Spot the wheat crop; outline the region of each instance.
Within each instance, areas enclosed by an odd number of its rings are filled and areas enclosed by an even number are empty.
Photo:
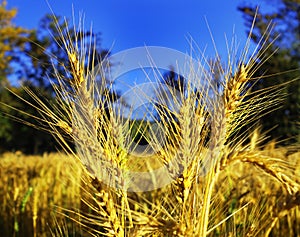
[[[252,134],[251,142],[247,143],[250,131],[246,126],[251,124],[258,118],[278,105],[282,99],[280,92],[280,86],[255,92],[251,89],[259,78],[254,78],[254,74],[266,59],[264,53],[269,46],[267,33],[253,53],[249,54],[250,36],[242,53],[239,57],[237,49],[229,49],[229,63],[225,66],[216,66],[223,78],[218,89],[212,82],[213,69],[201,56],[197,64],[189,67],[186,87],[175,92],[171,87],[164,91],[156,90],[158,99],[173,101],[178,110],[174,111],[167,107],[157,107],[158,113],[162,116],[154,121],[164,128],[166,140],[164,146],[159,148],[151,160],[157,162],[157,167],[166,169],[170,184],[145,192],[133,192],[137,184],[130,174],[135,169],[146,169],[151,174],[156,168],[146,161],[143,166],[130,153],[132,147],[130,130],[131,118],[123,116],[114,106],[114,100],[106,90],[102,90],[97,80],[100,74],[100,82],[105,81],[105,75],[110,68],[104,59],[100,68],[89,68],[84,65],[94,65],[93,61],[97,56],[94,47],[83,47],[90,44],[83,35],[83,29],[79,27],[73,36],[56,28],[62,39],[58,44],[68,57],[68,62],[62,62],[71,78],[64,78],[56,71],[57,84],[53,83],[57,102],[55,108],[50,108],[34,93],[27,91],[39,105],[40,118],[35,118],[47,124],[49,130],[61,144],[67,153],[82,164],[83,171],[87,176],[81,184],[82,200],[88,211],[86,213],[69,210],[74,215],[73,220],[82,226],[86,233],[96,236],[242,236],[268,235],[282,217],[286,217],[291,210],[298,210],[299,200],[299,182],[293,161],[279,157],[275,154],[267,153],[259,148],[265,136]],[[274,191],[266,188],[259,197],[255,196],[262,186],[271,184],[277,187]],[[150,181],[155,185],[167,177],[151,177]],[[207,86],[195,89],[194,84],[199,85],[205,79]],[[155,137],[149,144],[155,148],[158,143]],[[71,147],[66,139],[72,140],[76,146],[76,150]],[[36,210],[32,221],[36,224]],[[144,186],[150,185],[145,181]]]

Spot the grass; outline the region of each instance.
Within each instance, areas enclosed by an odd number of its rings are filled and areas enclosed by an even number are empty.
[[[58,175],[70,174],[69,178],[74,182],[74,190],[66,194],[80,195],[82,208],[71,208],[59,202],[65,199],[60,184],[52,183],[57,195],[47,189],[47,195],[52,195],[52,202],[62,207],[61,211],[81,227],[82,233],[98,236],[267,236],[272,232],[272,236],[299,233],[299,228],[292,225],[299,222],[299,185],[297,165],[299,154],[286,146],[283,157],[277,149],[261,149],[265,137],[249,126],[259,117],[275,108],[281,102],[280,86],[253,92],[251,87],[260,78],[253,78],[254,73],[266,59],[264,52],[269,47],[268,34],[261,41],[254,53],[249,55],[250,38],[246,43],[243,53],[238,57],[236,49],[229,49],[230,60],[227,66],[215,65],[224,78],[218,89],[211,81],[213,74],[213,66],[207,67],[205,58],[199,59],[199,65],[189,66],[187,84],[176,92],[170,87],[164,92],[157,90],[158,102],[166,99],[175,103],[178,110],[174,111],[167,107],[157,106],[158,114],[162,115],[154,121],[164,129],[166,139],[163,147],[159,146],[158,139],[150,129],[149,133],[153,133],[148,144],[157,152],[149,159],[143,160],[144,154],[139,158],[129,152],[138,147],[132,142],[131,117],[125,117],[115,108],[110,94],[106,91],[100,91],[96,80],[96,75],[104,75],[108,69],[104,63],[99,71],[87,70],[86,65],[92,65],[96,55],[95,49],[81,47],[87,43],[81,29],[75,30],[75,37],[71,37],[68,32],[63,32],[58,28],[62,40],[58,43],[69,59],[68,66],[64,67],[71,77],[68,81],[57,72],[58,84],[52,84],[56,94],[57,103],[53,108],[48,106],[35,94],[27,90],[38,105],[36,108],[42,116],[34,118],[45,124],[73,160],[74,164],[80,164],[81,168],[73,172],[57,167],[52,169],[56,171],[49,176],[49,180],[55,180]],[[39,198],[30,199],[31,192],[41,194],[28,184],[27,188],[22,189],[23,203],[33,203],[32,218],[33,233],[36,233],[39,218],[37,205]],[[7,198],[11,203],[11,217],[16,218],[19,214],[19,192],[14,182],[4,187],[14,187],[14,192]],[[201,80],[206,80],[209,87],[194,89],[192,81],[199,85]],[[57,221],[57,234],[65,235],[63,226]],[[48,187],[45,176],[42,182],[34,185]],[[76,150],[71,148],[67,139],[74,141]],[[147,168],[147,172],[134,172]],[[42,203],[48,205],[50,199]],[[67,196],[68,202],[73,199]],[[58,165],[52,161],[51,165]]]

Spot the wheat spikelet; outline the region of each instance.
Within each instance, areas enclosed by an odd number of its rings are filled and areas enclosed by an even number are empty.
[[[82,84],[84,81],[84,66],[83,61],[81,62],[79,61],[77,56],[77,52],[73,52],[67,51],[68,56],[71,67],[71,72],[74,80],[73,85],[75,85],[76,88],[79,88]]]
[[[288,175],[288,170],[290,169],[289,164],[282,161],[282,160],[270,157],[260,154],[257,152],[254,153],[250,152],[245,152],[244,154],[242,153],[236,153],[238,154],[236,158],[233,159],[235,160],[239,160],[243,162],[250,163],[258,167],[265,172],[265,173],[270,175],[279,181],[286,189],[290,194],[296,193],[299,189],[299,185],[295,180],[295,179]]]
[[[227,79],[226,85],[224,91],[224,105],[226,109],[226,114],[225,112],[226,117],[228,117],[235,111],[236,111],[237,107],[241,104],[243,96],[243,92],[245,89],[245,85],[248,81],[249,79],[247,78],[248,74],[247,72],[248,68],[243,64],[241,64],[233,77],[229,79]]]

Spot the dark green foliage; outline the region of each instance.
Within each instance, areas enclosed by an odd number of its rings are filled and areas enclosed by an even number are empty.
[[[52,151],[55,149],[55,141],[51,134],[39,130],[22,123],[22,121],[28,121],[34,126],[38,127],[40,124],[29,116],[23,113],[18,112],[16,109],[24,111],[35,116],[39,116],[38,111],[33,107],[27,103],[17,98],[16,95],[17,95],[29,101],[32,105],[36,105],[36,103],[23,88],[18,88],[10,88],[11,92],[7,91],[0,93],[1,101],[0,107],[1,115],[1,125],[0,141],[1,139],[0,151],[10,150],[11,151],[15,151],[19,150],[25,153],[40,153]],[[53,99],[46,91],[39,88],[30,87],[30,90],[34,91],[42,97],[44,102],[50,104]],[[14,107],[15,109],[9,108]]]
[[[275,5],[269,2],[275,10],[272,12],[266,12],[263,8],[258,10],[250,4],[243,5],[239,7],[239,11],[241,11],[245,19],[246,24],[249,29],[257,11],[254,29],[251,35],[253,42],[257,44],[262,37],[269,28],[274,22],[274,27],[270,34],[268,41],[271,42],[275,40],[271,47],[265,48],[264,58],[269,59],[261,65],[253,77],[263,77],[254,87],[257,90],[277,85],[284,84],[285,88],[283,92],[286,97],[280,109],[277,110],[268,115],[264,116],[261,121],[265,130],[271,129],[270,133],[271,137],[280,140],[287,139],[286,142],[288,143],[300,141],[300,131],[298,122],[300,117],[300,28],[300,0],[280,0]],[[266,74],[270,76],[264,77]]]

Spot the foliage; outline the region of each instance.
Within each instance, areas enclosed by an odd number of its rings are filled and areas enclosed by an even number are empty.
[[[25,124],[24,121],[29,119],[29,115],[20,113],[19,111],[26,111],[31,114],[38,116],[39,113],[34,106],[36,106],[36,102],[31,98],[27,92],[29,89],[40,95],[44,103],[54,104],[53,97],[45,90],[31,86],[25,87],[11,87],[0,94],[1,103],[0,106],[3,117],[1,117],[3,124],[6,122],[6,127],[3,127],[3,132],[0,136],[1,143],[0,150],[1,152],[8,151],[21,151],[28,154],[34,154],[53,151],[57,145],[54,138],[49,133],[36,129],[39,124],[37,121],[31,127]],[[26,102],[20,98],[26,99],[29,102]]]
[[[17,121],[28,118],[26,115],[22,115],[16,110],[12,110],[11,107],[15,107],[19,110],[26,111],[37,115],[38,113],[32,106],[34,102],[25,92],[23,88],[10,85],[9,81],[7,80],[8,76],[12,76],[15,81],[16,79],[16,70],[21,67],[20,58],[24,60],[29,52],[26,52],[27,45],[33,42],[28,37],[36,31],[29,31],[16,26],[11,23],[17,12],[15,9],[11,10],[6,10],[6,2],[3,1],[0,8],[0,51],[0,75],[1,73],[0,82],[2,86],[0,89],[1,112],[0,121],[1,125],[0,132],[0,142],[1,140],[0,152],[7,150],[21,150],[28,153],[35,153],[48,151],[54,148],[54,139],[47,134],[29,127]],[[30,87],[42,96],[46,100],[51,101],[52,96],[46,92],[44,88],[37,88],[31,85],[27,82],[24,86]],[[28,99],[32,105],[29,105],[23,101],[17,99],[15,95]],[[31,50],[31,54],[35,54],[35,50]]]
[[[56,74],[59,74],[65,78],[65,80],[71,80],[71,75],[64,69],[70,67],[67,60],[67,56],[66,51],[62,50],[63,44],[60,39],[59,34],[68,35],[69,39],[68,44],[72,44],[75,40],[75,35],[80,33],[81,39],[78,50],[83,47],[91,47],[95,52],[95,61],[93,66],[87,59],[85,62],[85,66],[90,68],[101,62],[109,53],[105,50],[101,49],[100,44],[101,41],[99,33],[95,33],[84,29],[80,29],[80,32],[74,32],[74,29],[69,25],[69,21],[62,19],[62,17],[51,14],[46,14],[40,21],[36,30],[32,31],[28,37],[28,41],[24,48],[24,55],[19,55],[20,56],[18,60],[21,65],[18,72],[19,78],[27,83],[29,82],[38,87],[52,91],[50,82],[57,83]],[[23,56],[27,56],[26,60]],[[87,55],[83,56],[87,58]]]
[[[262,118],[261,122],[266,130],[273,129],[270,133],[272,138],[283,139],[289,139],[288,142],[290,143],[297,140],[300,141],[300,130],[297,124],[300,117],[300,32],[300,4],[299,0],[280,0],[275,4],[271,4],[274,10],[270,12],[263,9],[257,9],[250,4],[241,5],[238,9],[242,12],[246,22],[246,26],[249,27],[255,19],[254,31],[250,34],[254,43],[259,44],[260,40],[265,33],[267,29],[273,28],[267,42],[274,42],[268,49],[263,44],[264,56],[265,61],[256,72],[254,76],[263,78],[254,86],[258,90],[280,84],[285,84],[285,88],[282,92],[286,94],[286,98],[283,102],[281,108]],[[268,5],[271,3],[266,1]],[[296,82],[292,80],[297,79]]]
[[[16,15],[17,11],[16,9],[7,10],[6,7],[7,4],[6,1],[2,1],[0,5],[0,102],[8,103],[13,106],[16,106],[16,102],[13,98],[5,88],[11,86],[7,78],[13,71],[11,63],[15,62],[16,56],[21,53],[24,48],[26,41],[26,36],[30,32],[20,27],[15,26],[12,22]],[[1,105],[0,124],[0,139],[1,143],[0,152],[9,141],[12,145],[14,143],[13,139],[14,137],[12,133],[15,127],[13,122],[8,118],[3,116],[3,113],[11,112],[9,108],[4,108]]]
[[[75,41],[75,34],[80,34],[81,41],[78,47],[91,47],[95,52],[95,59],[92,63],[87,60],[85,62],[85,67],[91,70],[107,57],[109,52],[100,48],[100,35],[89,31],[74,32],[74,29],[69,25],[68,21],[62,20],[61,17],[49,14],[42,18],[37,29],[28,31],[16,26],[11,23],[17,12],[16,10],[6,10],[6,2],[3,2],[0,9],[0,72],[1,76],[0,85],[8,87],[9,91],[0,87],[0,108],[1,114],[0,121],[1,125],[0,132],[0,142],[1,140],[0,152],[7,150],[21,150],[27,153],[40,153],[57,149],[56,143],[50,134],[36,130],[37,123],[31,121],[34,128],[26,126],[22,123],[29,118],[26,114],[21,114],[16,110],[25,111],[33,115],[39,116],[39,112],[31,106],[37,103],[29,96],[28,92],[33,91],[38,94],[43,98],[44,103],[54,103],[53,84],[57,83],[57,73],[67,80],[72,80],[72,75],[65,69],[70,67],[67,54],[62,48],[64,43],[60,41],[60,34],[64,34],[70,36],[70,44]],[[10,73],[16,81],[18,78],[21,83],[21,87],[9,85],[7,77]],[[118,98],[118,94],[110,91],[106,88],[104,93],[110,93],[112,100]],[[24,98],[28,101],[27,103],[17,97]],[[14,67],[15,71],[7,70]],[[13,111],[12,107],[18,109]]]
[[[7,85],[8,81],[6,76],[12,72],[12,67],[11,69],[10,64],[14,59],[17,53],[19,53],[23,48],[26,41],[26,36],[29,32],[29,31],[20,27],[16,27],[12,22],[16,15],[17,11],[16,9],[7,10],[6,7],[7,4],[5,0],[0,3],[0,88]]]

